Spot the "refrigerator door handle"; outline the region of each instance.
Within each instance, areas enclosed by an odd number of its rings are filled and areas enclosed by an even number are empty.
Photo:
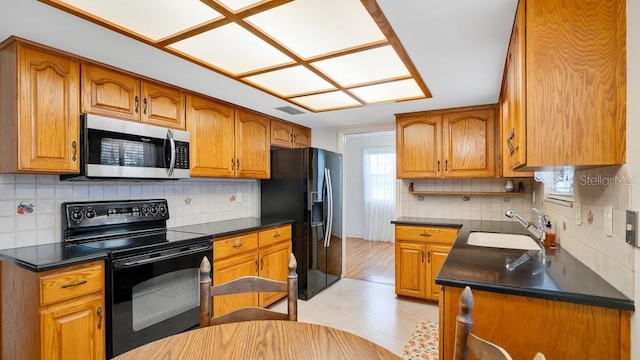
[[[330,245],[332,233],[333,221],[333,211],[334,213],[333,204],[333,197],[331,177],[330,169],[326,168],[326,172],[328,199],[329,211],[328,228],[325,245],[328,248]]]
[[[330,234],[330,221],[331,217],[330,200],[329,188],[327,174],[327,170],[329,170],[325,168],[324,171],[325,181],[323,185],[323,193],[326,194],[327,199],[325,203],[328,208],[327,211],[327,218],[325,224],[325,230],[323,242],[323,247],[327,247],[328,246],[327,241],[328,237]]]

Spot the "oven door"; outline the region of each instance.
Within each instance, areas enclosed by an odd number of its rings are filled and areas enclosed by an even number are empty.
[[[107,340],[109,357],[113,357],[139,346],[164,337],[179,333],[199,325],[199,268],[201,260],[206,255],[211,262],[212,250],[212,242],[208,241],[146,254],[111,261],[111,273],[110,320],[107,325],[110,336]]]

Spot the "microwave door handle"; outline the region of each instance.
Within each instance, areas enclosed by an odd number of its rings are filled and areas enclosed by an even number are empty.
[[[167,129],[167,137],[170,143],[170,150],[171,155],[169,167],[168,172],[168,176],[171,177],[173,176],[174,168],[175,168],[176,154],[175,139],[174,141],[173,133],[171,129]]]

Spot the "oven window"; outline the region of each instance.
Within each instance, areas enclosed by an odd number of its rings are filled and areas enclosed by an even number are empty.
[[[189,268],[161,275],[145,281],[133,287],[132,292],[132,327],[134,331],[138,331],[171,318],[195,307],[199,307],[199,278],[198,268]]]

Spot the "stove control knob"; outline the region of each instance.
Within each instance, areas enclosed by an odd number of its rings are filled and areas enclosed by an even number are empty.
[[[143,216],[149,216],[150,210],[149,205],[145,204],[143,204],[141,208],[141,212]]]
[[[157,214],[158,213],[158,209],[156,205],[154,204],[153,203],[150,207],[150,209],[151,215],[155,217]]]
[[[94,209],[90,208],[89,207],[86,211],[86,215],[85,213],[86,218],[91,219],[95,217],[96,215],[96,211]]]
[[[167,213],[167,208],[165,204],[159,204],[158,207],[158,211],[161,216],[165,216]]]
[[[74,208],[70,215],[71,218],[74,222],[79,223],[80,223],[83,217],[83,216],[82,212],[80,208]]]

